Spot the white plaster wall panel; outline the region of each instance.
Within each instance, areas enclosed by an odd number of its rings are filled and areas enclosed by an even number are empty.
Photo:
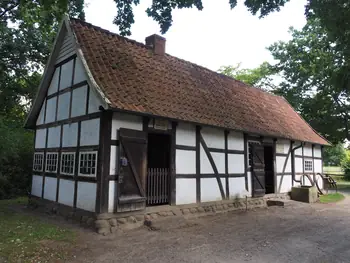
[[[186,123],[182,123],[180,122],[176,128],[176,144],[178,145],[195,146],[196,144],[196,129],[194,125]]]
[[[213,174],[214,172],[214,171],[211,165],[207,155],[204,150],[203,146],[201,144],[200,147],[200,170],[201,174]]]
[[[322,160],[318,159],[314,159],[314,172],[317,173],[322,173]]]
[[[245,170],[244,165],[244,154],[228,154],[228,171],[230,174],[237,173],[244,173]]]
[[[82,87],[75,89],[72,92],[72,102],[71,117],[82,116],[80,115],[85,115],[86,111],[86,107],[87,93],[88,86],[82,86]]]
[[[251,179],[252,180],[251,176],[251,172],[249,172],[251,171],[247,172],[247,175],[248,189],[247,195],[248,197],[252,196],[252,183]]]
[[[277,169],[277,173],[282,173],[287,157],[283,156],[276,156],[276,163]],[[285,169],[284,173],[291,173],[291,156],[289,156]]]
[[[80,83],[81,82],[87,80],[87,77],[82,63],[79,57],[77,57],[76,60],[75,70],[74,77],[74,84]]]
[[[196,203],[196,179],[185,179],[179,178],[177,179],[176,180],[176,205],[187,204]]]
[[[296,157],[295,158],[295,172],[298,173],[302,173],[303,171],[303,163],[302,158]]]
[[[315,177],[315,178],[320,189],[324,189],[323,182],[323,180],[321,176],[316,174]]]
[[[47,129],[37,129],[36,131],[35,148],[45,148],[46,138],[47,133]]]
[[[117,174],[117,170],[118,166],[117,168],[118,154],[118,147],[114,145],[111,146],[110,159],[110,175],[115,175]]]
[[[194,151],[176,150],[176,156],[175,160],[176,166],[176,174],[196,174],[196,152]]]
[[[117,191],[116,193],[117,187],[117,181],[109,181],[109,187],[108,208],[108,212],[110,213],[114,212],[115,202],[115,201],[117,197]]]
[[[47,123],[54,122],[56,117],[56,109],[57,97],[54,97],[48,100],[47,101],[46,112],[45,123]]]
[[[201,178],[201,202],[217,201],[222,200],[222,198],[217,180],[216,178]],[[225,178],[220,178],[224,191],[225,193]]]
[[[48,136],[47,147],[50,148],[59,147],[60,145],[60,138],[61,126],[58,126],[54,127],[48,128]]]
[[[45,110],[46,100],[44,101],[39,114],[37,119],[36,124],[39,125],[44,124],[44,118]]]
[[[283,140],[279,139],[278,141],[277,139],[276,146],[276,153],[278,153],[287,154],[289,150],[290,145],[290,141],[286,140]]]
[[[286,193],[290,191],[291,191],[292,185],[292,176],[290,175],[285,175],[284,174],[283,179],[282,176],[277,176],[277,188],[278,190],[281,182],[281,179],[282,181],[281,187],[280,189],[280,193]]]
[[[88,109],[88,113],[92,113],[99,112],[99,106],[103,104],[102,103],[96,92],[93,88],[90,88],[89,98]]]
[[[61,120],[66,119],[69,117],[70,103],[70,98],[71,94],[70,92],[66,92],[66,93],[59,95],[58,102],[57,116],[57,120]]]
[[[112,126],[112,130],[111,139],[116,141],[117,137],[117,132],[120,128],[124,128],[143,131],[142,130],[143,128],[143,124],[142,117],[128,114],[118,113],[113,113]]]
[[[73,147],[77,146],[78,128],[78,123],[70,123],[72,124],[67,124],[63,125],[63,129],[62,144],[63,147]]]
[[[98,118],[96,119],[95,119],[84,121],[81,122],[81,127],[80,144],[81,146],[94,145],[98,145],[99,143],[100,122],[100,119]]]
[[[48,89],[47,94],[50,95],[57,92],[58,91],[59,75],[59,68],[56,68],[50,83],[50,85]]]
[[[295,150],[295,155],[302,155],[302,147],[299,147],[299,148]],[[294,148],[301,145],[301,143],[300,142],[296,142],[293,144],[293,148]]]
[[[314,150],[314,157],[322,157],[322,153],[321,146],[317,145],[315,145]]]
[[[224,149],[225,147],[224,130],[220,129],[211,128],[207,127],[203,127],[201,131],[201,134],[208,148],[215,148]]]
[[[74,60],[71,60],[66,63],[64,63],[61,67],[61,72],[60,85],[59,89],[61,90],[66,88],[72,86],[73,68],[73,66]]]
[[[312,157],[312,146],[310,144],[306,144],[304,147],[304,156]]]
[[[229,188],[230,198],[233,199],[239,197],[237,198],[242,198],[246,196],[247,194],[247,192],[245,188],[245,178],[243,177],[241,178],[229,178]]]
[[[65,205],[73,207],[74,197],[74,181],[68,180],[60,179],[59,184],[60,184],[59,189],[59,193],[58,202]]]
[[[94,212],[95,211],[96,195],[96,183],[80,182],[78,182],[77,197],[77,207],[81,209]]]
[[[244,137],[243,133],[238,132],[230,131],[228,135],[228,149],[231,150],[244,150]]]
[[[52,201],[56,201],[56,197],[57,183],[57,178],[45,177],[44,194],[44,199],[50,200]]]
[[[32,177],[32,183],[31,194],[38,197],[41,197],[42,193],[42,188],[43,178],[42,176],[34,175]]]
[[[223,153],[211,152],[211,154],[213,158],[213,159],[218,171],[218,173],[225,173],[225,154]]]

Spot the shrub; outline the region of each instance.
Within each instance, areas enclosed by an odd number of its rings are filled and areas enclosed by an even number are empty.
[[[344,177],[346,180],[350,180],[350,151],[348,151],[350,150],[346,151],[346,154],[341,163],[341,166],[344,172]]]

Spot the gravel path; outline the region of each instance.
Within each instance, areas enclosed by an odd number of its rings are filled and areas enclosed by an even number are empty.
[[[284,207],[273,207],[245,212],[234,212],[188,220],[181,218],[175,218],[167,219],[158,223],[159,231],[150,231],[144,228],[117,233],[114,235],[105,237],[90,233],[83,233],[84,241],[78,251],[74,262],[126,262],[130,263],[139,262],[164,262],[168,263],[191,262],[215,262],[219,263],[234,262],[257,262],[261,263],[274,262],[320,262],[350,262],[350,196],[343,201],[337,204],[317,204],[311,205],[298,203],[291,201]]]

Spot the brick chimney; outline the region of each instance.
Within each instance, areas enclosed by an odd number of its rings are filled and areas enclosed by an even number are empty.
[[[154,53],[158,55],[164,55],[165,53],[165,47],[166,39],[156,34],[154,34],[145,38],[146,46],[147,46],[152,48]]]

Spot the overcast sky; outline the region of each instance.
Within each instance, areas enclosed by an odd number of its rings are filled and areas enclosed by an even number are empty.
[[[280,12],[271,14],[267,18],[260,19],[250,14],[240,0],[236,9],[230,10],[228,0],[203,0],[204,10],[190,9],[174,10],[173,15],[173,25],[164,36],[167,40],[166,45],[166,52],[170,54],[216,71],[223,65],[234,65],[241,62],[243,67],[248,68],[256,67],[265,61],[273,61],[266,47],[277,41],[290,39],[288,32],[290,26],[300,29],[305,23],[304,10],[306,0],[293,0],[284,6]],[[88,4],[86,11],[86,20],[93,24],[117,33],[119,29],[112,22],[116,12],[115,2],[111,0],[85,0]],[[134,8],[135,23],[132,27],[131,39],[144,43],[145,37],[155,33],[160,34],[159,25],[146,15],[145,10],[151,4],[151,0],[140,0],[141,4]]]

